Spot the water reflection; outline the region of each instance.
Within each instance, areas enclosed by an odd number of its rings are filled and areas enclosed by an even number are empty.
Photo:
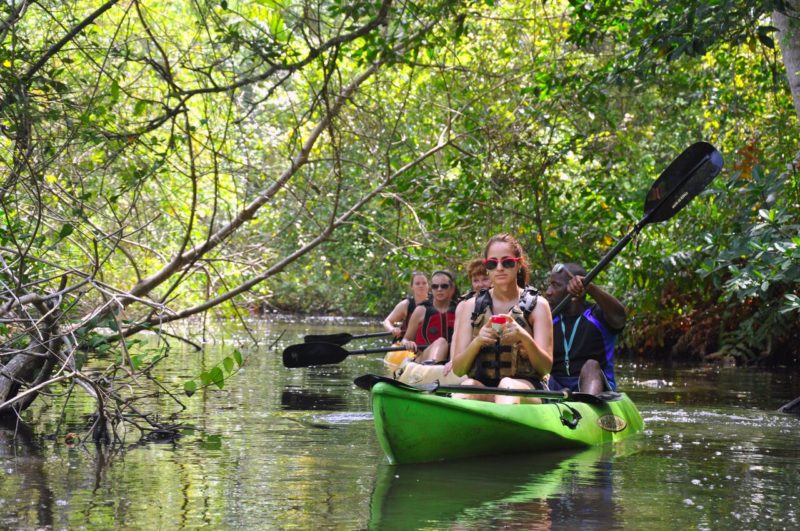
[[[2,418],[0,422],[0,458],[3,464],[3,480],[0,489],[0,512],[5,513],[2,523],[11,527],[19,525],[25,526],[34,513],[39,526],[51,527],[54,521],[53,514],[54,496],[50,486],[50,479],[45,466],[46,462],[43,455],[41,446],[36,439],[33,431],[25,424],[15,419]],[[17,502],[10,506],[5,501],[7,496],[13,496]]]
[[[379,468],[371,503],[370,529],[431,529],[448,528],[461,529],[494,528],[549,529],[554,525],[560,527],[608,529],[616,526],[613,485],[613,465],[616,454],[614,448],[606,446],[586,450],[579,453],[546,453],[539,455],[447,462],[434,464],[394,466],[384,465]]]
[[[281,404],[283,409],[288,410],[306,411],[313,410],[344,411],[347,407],[347,402],[341,395],[327,392],[319,392],[297,387],[292,386],[284,388],[281,397]]]

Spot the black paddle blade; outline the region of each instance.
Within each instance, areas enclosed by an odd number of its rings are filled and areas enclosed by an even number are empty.
[[[719,173],[723,166],[723,158],[719,151],[707,142],[697,142],[686,149],[665,169],[651,188],[647,195],[644,207],[644,220],[648,223],[655,223],[667,220],[683,208],[709,184]]]
[[[369,391],[376,384],[380,382],[385,382],[391,380],[388,378],[372,374],[365,374],[354,379],[354,384],[361,389],[367,390]]]
[[[311,343],[324,342],[337,345],[342,346],[349,342],[354,337],[348,333],[337,333],[339,334],[317,335],[307,335],[302,339],[307,343]]]
[[[339,363],[348,357],[349,352],[337,345],[328,343],[302,343],[288,346],[283,352],[283,363],[286,368],[296,368]]]
[[[322,342],[334,344],[342,346],[355,339],[360,339],[384,337],[388,337],[392,335],[390,332],[377,332],[357,335],[353,335],[349,333],[323,334],[324,335],[308,335],[304,336],[304,342]]]

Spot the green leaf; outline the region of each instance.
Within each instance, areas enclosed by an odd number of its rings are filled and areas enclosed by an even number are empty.
[[[234,362],[233,358],[229,357],[225,357],[223,361],[223,365],[225,369],[225,370],[229,375],[233,370],[234,366]]]
[[[147,102],[143,100],[138,100],[134,107],[134,115],[137,116],[143,115],[145,111],[147,106]]]
[[[116,102],[119,100],[120,92],[120,87],[117,81],[115,80],[111,83],[110,94],[112,102]]]
[[[206,386],[210,384],[212,380],[211,379],[210,373],[206,371],[202,371],[200,375],[200,378],[202,386]]]
[[[190,397],[196,392],[197,388],[197,384],[194,380],[190,380],[190,381],[185,382],[183,386],[185,394]]]
[[[238,349],[233,351],[233,356],[238,366],[241,367],[243,364],[243,358],[241,353]]]
[[[143,360],[141,356],[139,355],[130,356],[132,368],[137,371],[141,365]]]
[[[276,40],[280,40],[285,32],[284,20],[280,12],[273,12],[269,18],[268,22],[270,29],[271,33]]]
[[[219,389],[224,389],[224,375],[222,371],[219,367],[214,367],[210,372],[210,378],[213,383],[216,384]]]
[[[61,228],[59,234],[59,239],[62,239],[68,236],[74,232],[74,226],[69,223],[65,223]]]

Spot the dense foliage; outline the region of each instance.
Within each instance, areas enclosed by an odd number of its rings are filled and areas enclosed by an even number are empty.
[[[106,2],[17,0],[0,4],[0,112],[2,333],[0,411],[26,408],[45,384],[65,380],[98,397],[98,436],[106,436],[121,418],[135,416],[128,384],[162,356],[167,343],[146,347],[132,337],[145,330],[174,334],[171,324],[193,316],[238,316],[262,309],[382,315],[403,295],[410,271],[449,268],[463,275],[463,264],[480,253],[488,235],[509,230],[527,247],[539,286],[555,261],[576,260],[590,266],[641,218],[644,193],[658,174],[686,146],[702,138],[715,144],[726,157],[726,169],[707,191],[667,225],[651,227],[597,279],[625,299],[633,317],[626,341],[630,348],[736,356],[746,360],[795,355],[798,332],[798,128],[782,58],[770,21],[771,9],[787,10],[785,3],[500,2],[472,0],[319,2],[110,0]],[[221,385],[242,361],[239,355],[198,376],[201,383]],[[102,375],[82,370],[96,354],[117,356]]]

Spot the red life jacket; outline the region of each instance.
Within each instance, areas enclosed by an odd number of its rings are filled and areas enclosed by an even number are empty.
[[[423,321],[419,326],[417,330],[415,341],[416,345],[431,345],[437,338],[444,337],[450,344],[454,330],[456,302],[451,302],[447,312],[441,313],[431,304],[427,306],[425,316]]]
[[[401,336],[399,337],[404,337],[411,317],[415,308],[419,305],[432,305],[432,297],[429,293],[428,299],[421,303],[417,304],[414,295],[407,297],[407,306],[406,315],[401,325]]]

